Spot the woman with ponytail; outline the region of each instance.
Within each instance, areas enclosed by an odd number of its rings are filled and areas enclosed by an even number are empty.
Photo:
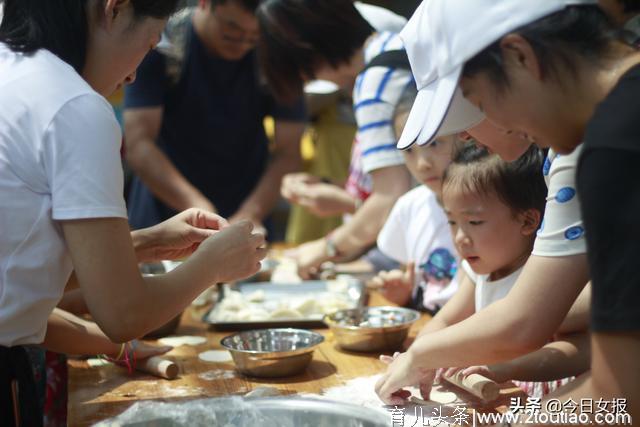
[[[37,426],[43,423],[26,349],[38,345],[64,352],[70,331],[83,330],[81,325],[55,318],[54,310],[74,269],[91,316],[112,342],[123,343],[144,335],[173,318],[210,284],[246,277],[259,269],[259,261],[264,255],[264,237],[253,233],[251,224],[245,221],[229,227],[224,218],[192,208],[159,225],[131,233],[126,218],[120,152],[122,136],[112,110],[104,97],[135,78],[135,71],[145,54],[158,43],[167,18],[174,11],[178,0],[67,0],[60,2],[36,0],[5,0],[0,33],[0,230],[0,419],[3,425]],[[140,262],[184,257],[194,253],[181,267],[161,277],[143,279],[136,265]]]

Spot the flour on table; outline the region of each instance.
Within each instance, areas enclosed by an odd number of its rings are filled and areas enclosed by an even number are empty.
[[[329,388],[324,390],[322,395],[304,394],[303,396],[322,398],[337,401],[345,402],[377,410],[389,414],[389,410],[379,398],[375,392],[375,384],[382,375],[375,375],[368,377],[361,377],[349,380],[344,385]],[[410,402],[405,408],[405,425],[422,425],[421,423],[413,424],[413,422],[421,421],[423,417],[426,418],[440,414],[443,416],[448,416],[454,414],[455,401],[457,401],[457,396],[453,393],[443,391],[439,389],[439,386],[435,386],[431,393],[429,402],[415,398],[420,395],[419,390],[415,388],[407,388],[412,392],[413,396]]]
[[[222,379],[230,379],[235,378],[234,371],[224,370],[219,369],[217,370],[213,370],[205,372],[198,375],[198,378],[207,381],[212,381]]]
[[[174,336],[170,337],[165,337],[158,340],[160,344],[168,346],[176,347],[184,345],[194,346],[202,344],[207,341],[205,337],[197,336]]]
[[[230,353],[226,350],[210,350],[199,354],[198,357],[201,360],[205,362],[217,363],[221,363],[228,362],[232,361],[232,357]]]
[[[368,377],[362,377],[349,380],[342,386],[337,386],[324,390],[323,397],[335,400],[343,400],[347,399],[352,403],[369,407],[380,407],[384,405],[375,392],[375,384],[382,375],[375,375]],[[419,402],[418,404],[451,404],[457,400],[457,394],[441,390],[439,386],[434,386],[430,395],[430,400],[426,401],[416,397],[421,395],[416,388],[407,388],[412,392],[414,401]]]
[[[171,385],[162,384],[160,388],[162,397],[177,397],[198,396],[202,396],[206,394],[204,389],[200,387],[177,386]]]

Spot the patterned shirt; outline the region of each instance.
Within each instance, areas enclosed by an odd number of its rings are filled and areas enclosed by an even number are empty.
[[[578,159],[582,150],[582,146],[578,146],[570,155],[558,155],[551,149],[544,164],[543,172],[548,188],[548,192],[544,218],[537,235],[532,254],[538,256],[557,257],[587,253],[583,221],[580,210],[581,206],[576,191],[576,172]]]

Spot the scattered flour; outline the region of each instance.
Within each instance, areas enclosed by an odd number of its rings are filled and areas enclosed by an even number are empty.
[[[344,385],[332,387],[324,390],[322,395],[303,394],[308,397],[323,398],[336,401],[347,402],[357,405],[384,412],[388,415],[393,407],[386,407],[375,392],[375,385],[381,375],[376,375],[368,377],[361,377],[349,380]],[[422,425],[422,420],[430,417],[445,416],[453,414],[455,403],[458,399],[455,393],[448,392],[440,390],[438,386],[434,386],[428,402],[414,397],[420,395],[418,389],[408,388],[413,394],[412,403],[406,405],[404,412],[405,416],[404,420],[407,425]]]
[[[219,370],[213,370],[202,373],[198,375],[198,379],[199,378],[206,381],[212,381],[222,379],[230,379],[235,378],[234,371],[223,370],[217,369]]]
[[[162,390],[161,394],[163,398],[164,397],[177,397],[198,396],[202,396],[206,394],[204,389],[199,387],[177,386],[162,384],[161,386]]]

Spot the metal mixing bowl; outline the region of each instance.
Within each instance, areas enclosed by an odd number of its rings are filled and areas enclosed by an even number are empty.
[[[338,343],[343,349],[362,352],[371,352],[385,350],[395,350],[401,347],[408,334],[411,325],[421,317],[419,311],[398,307],[364,307],[355,309],[340,310],[324,317],[324,322],[330,327]]]
[[[294,375],[304,370],[312,360],[314,348],[324,341],[324,337],[318,333],[301,329],[283,328],[281,329],[267,329],[247,331],[228,336],[221,340],[221,345],[230,351],[237,370],[246,375],[258,377],[282,377]]]

